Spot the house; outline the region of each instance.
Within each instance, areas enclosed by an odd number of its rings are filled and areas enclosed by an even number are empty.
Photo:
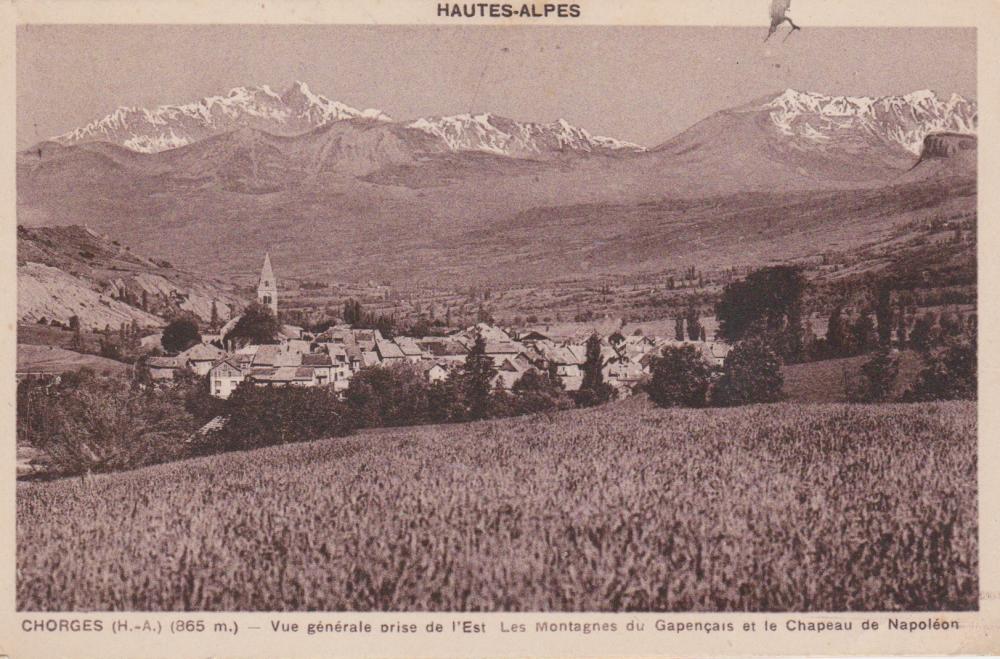
[[[709,341],[703,343],[702,352],[706,360],[712,365],[720,367],[724,365],[725,360],[732,348],[729,344],[717,341]]]
[[[375,352],[377,353],[382,364],[388,366],[394,363],[400,363],[407,360],[406,356],[396,343],[386,340],[375,340]]]
[[[301,354],[299,366],[312,368],[313,372],[313,377],[317,386],[323,386],[332,383],[334,379],[335,372],[333,363],[329,354],[325,353],[313,353],[309,354]]]
[[[505,357],[513,357],[523,352],[524,348],[519,344],[509,340],[504,341],[487,341],[485,347],[486,354],[494,358],[494,362],[498,362]]]
[[[580,350],[573,350],[571,346],[556,346],[551,344],[540,344],[540,349],[546,362],[554,368],[555,374],[559,377],[567,391],[577,391],[582,384],[583,374],[581,367],[585,360],[583,346],[579,346]]]
[[[467,348],[457,341],[443,338],[425,338],[417,341],[418,345],[424,354],[425,358],[440,363],[449,363],[464,362],[467,352]]]
[[[623,393],[630,393],[639,382],[644,374],[644,370],[642,365],[625,357],[614,357],[606,362],[602,369],[604,381]]]
[[[214,396],[223,399],[227,399],[241,382],[245,380],[245,372],[234,359],[226,358],[218,361],[211,367],[208,374],[209,378],[210,393]]]
[[[176,371],[185,367],[187,361],[177,356],[172,357],[151,357],[145,362],[149,369],[151,377],[154,382],[160,382],[173,380]]]
[[[362,351],[362,361],[361,368],[378,366],[382,363],[377,352],[372,351]]]
[[[420,362],[425,355],[416,341],[416,340],[410,337],[398,337],[395,342],[399,349],[403,354],[407,361],[415,363]]]
[[[518,336],[517,339],[522,343],[529,344],[537,343],[541,341],[549,341],[551,338],[535,330],[532,330]]]
[[[251,371],[250,378],[253,382],[259,385],[286,385],[309,386],[315,385],[314,371],[311,367],[299,366],[280,366],[267,368],[255,368]]]
[[[385,340],[378,329],[371,330],[352,330],[355,344],[359,346],[363,350],[374,351],[376,348],[376,342]]]
[[[513,358],[503,358],[497,365],[497,374],[490,383],[495,387],[498,383],[505,389],[510,390],[513,386],[531,366],[524,361],[520,361]]]
[[[428,382],[432,384],[437,382],[441,382],[447,379],[449,375],[448,368],[443,364],[438,362],[426,361],[422,363],[423,373]]]
[[[351,373],[357,373],[365,365],[363,351],[356,345],[345,346],[344,350]]]
[[[282,347],[278,345],[259,345],[253,355],[253,359],[252,363],[254,367],[266,367],[277,366],[282,353]]]
[[[194,372],[200,376],[208,375],[210,371],[215,363],[226,356],[226,352],[210,344],[202,343],[192,347],[176,356],[183,360]]]
[[[305,354],[311,352],[311,341],[300,339],[290,339],[284,343],[285,351],[290,353]]]

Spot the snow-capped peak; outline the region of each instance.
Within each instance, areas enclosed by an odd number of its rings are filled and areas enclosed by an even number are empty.
[[[439,137],[451,151],[479,151],[515,157],[528,157],[556,152],[578,152],[595,153],[644,151],[643,147],[631,143],[600,136],[595,136],[561,118],[549,123],[519,122],[489,113],[465,114],[417,119],[406,126]]]
[[[788,89],[757,108],[767,111],[775,127],[784,135],[814,142],[828,142],[848,132],[861,130],[902,147],[919,156],[926,134],[944,131],[975,134],[977,127],[977,108],[975,102],[953,93],[948,100],[942,100],[930,89],[915,91],[902,96],[871,97],[865,96],[830,96],[818,93]]]
[[[305,83],[297,81],[286,93],[278,94],[267,85],[234,87],[224,94],[205,97],[197,101],[176,105],[162,105],[152,109],[122,106],[110,114],[85,126],[58,136],[52,139],[64,144],[92,141],[110,141],[139,152],[156,152],[178,147],[217,134],[243,127],[250,127],[281,135],[292,135],[302,133],[332,121],[361,118],[382,121],[392,121],[387,115],[376,109],[360,110],[313,93]]]

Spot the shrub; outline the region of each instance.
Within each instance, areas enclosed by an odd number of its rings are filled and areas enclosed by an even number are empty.
[[[777,354],[765,341],[758,339],[751,339],[737,344],[725,359],[722,376],[717,383],[713,395],[713,403],[725,406],[734,406],[758,403],[776,402],[782,398],[783,377],[781,371],[781,361]]]
[[[690,407],[701,407],[705,405],[711,377],[710,367],[703,359],[701,353],[691,345],[677,347],[669,346],[663,349],[661,356],[655,358],[651,367],[651,378],[646,388],[651,400],[658,405],[665,407],[679,406]]]
[[[227,419],[220,431],[208,437],[205,441],[207,447],[218,450],[239,450],[346,435],[353,429],[346,408],[331,387],[259,386],[245,381],[237,387],[226,403]]]
[[[884,402],[890,399],[899,373],[899,358],[888,349],[884,348],[874,354],[861,368],[861,375],[859,380],[848,384],[847,397],[849,401],[867,403]]]
[[[52,471],[66,475],[127,469],[177,458],[184,452],[184,442],[195,428],[192,418],[171,400],[152,389],[135,386],[135,382],[123,377],[100,378],[87,373],[77,377],[64,377],[58,386],[26,392],[25,420],[19,419],[19,437],[44,452]]]

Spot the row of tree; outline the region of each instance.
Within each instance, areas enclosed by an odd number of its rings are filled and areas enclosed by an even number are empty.
[[[703,407],[707,405],[730,406],[775,402],[782,398],[783,377],[781,369],[782,362],[776,351],[762,339],[750,339],[736,344],[727,357],[721,370],[712,368],[705,360],[700,351],[693,346],[668,346],[651,363],[651,377],[645,388],[651,400],[658,405],[665,407]]]
[[[801,268],[796,266],[776,266],[750,272],[744,280],[730,283],[725,287],[715,308],[719,326],[718,335],[732,344],[753,337],[764,339],[788,363],[854,356],[892,347],[911,348],[923,353],[945,344],[949,340],[975,331],[976,316],[947,312],[938,315],[930,311],[920,314],[908,307],[906,292],[901,292],[893,304],[893,285],[891,280],[875,281],[867,291],[867,299],[853,316],[849,314],[843,302],[835,302],[830,313],[825,337],[817,338],[803,309],[807,282]],[[677,318],[677,339],[683,337],[683,323]],[[694,338],[690,328],[692,320],[689,312],[689,335]]]

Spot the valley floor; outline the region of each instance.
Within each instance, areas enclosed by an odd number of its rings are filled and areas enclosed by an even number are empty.
[[[18,608],[24,610],[252,610],[804,611],[976,609],[978,598],[976,403],[864,406],[787,404],[720,410],[661,410],[638,398],[595,409],[452,426],[420,427],[210,457],[93,478],[17,484]]]

